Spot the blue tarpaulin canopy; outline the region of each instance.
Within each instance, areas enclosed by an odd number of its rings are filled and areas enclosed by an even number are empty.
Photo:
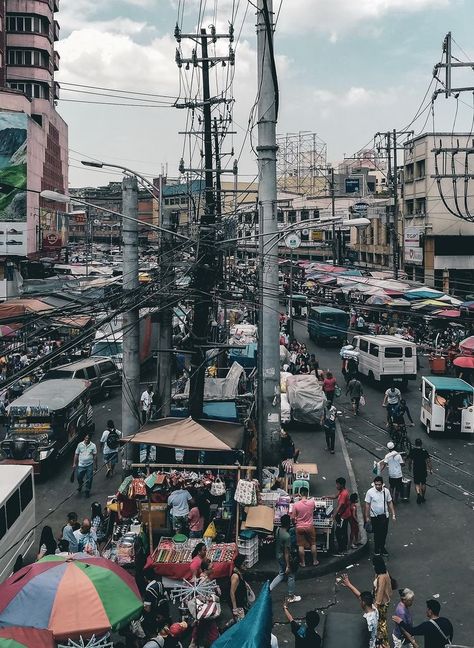
[[[212,644],[212,648],[270,648],[271,642],[272,614],[272,604],[268,581],[263,587],[256,601],[243,620],[234,625],[226,631]]]
[[[474,388],[463,380],[458,378],[450,377],[428,376],[424,378],[435,386],[436,390],[459,391],[471,393],[474,391]]]

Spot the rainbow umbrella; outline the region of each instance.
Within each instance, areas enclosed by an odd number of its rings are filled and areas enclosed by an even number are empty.
[[[52,634],[46,630],[39,630],[31,628],[17,627],[13,627],[5,629],[0,629],[0,648],[55,648],[55,643]]]
[[[108,631],[121,629],[133,619],[138,617],[142,609],[142,601],[134,579],[121,567],[109,560],[97,557],[71,558],[56,556],[47,556],[39,561],[20,570],[0,585],[0,627],[23,626],[50,630],[56,639],[62,639],[103,634]]]

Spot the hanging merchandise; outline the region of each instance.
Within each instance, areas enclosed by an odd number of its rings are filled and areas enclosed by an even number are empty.
[[[225,483],[221,480],[219,476],[218,476],[215,481],[211,484],[210,491],[211,495],[218,497],[219,497],[225,494],[226,490],[226,488]]]
[[[140,478],[134,478],[130,484],[128,492],[128,496],[131,500],[135,497],[146,497],[147,495],[146,485],[144,479]]]
[[[254,482],[248,480],[240,479],[237,484],[237,485],[234,497],[235,501],[240,504],[248,506],[251,505],[253,506],[257,504],[257,499],[256,486]]]
[[[209,538],[214,539],[217,535],[217,530],[214,522],[212,520],[208,526],[205,531],[203,535],[204,538]]]

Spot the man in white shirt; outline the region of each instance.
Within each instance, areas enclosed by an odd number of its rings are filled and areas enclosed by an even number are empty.
[[[94,468],[97,471],[97,449],[95,444],[91,442],[90,434],[86,434],[83,441],[79,443],[74,454],[73,465],[73,469],[77,469],[77,478],[79,486],[78,490],[80,493],[85,479],[85,495],[87,499],[90,495],[90,492],[92,484]]]
[[[383,403],[383,406],[387,408],[387,428],[391,421],[392,415],[394,410],[400,402],[401,398],[401,391],[393,385],[385,392]]]
[[[187,526],[189,509],[189,502],[192,498],[189,492],[181,484],[169,496],[167,502],[172,520],[173,530],[178,533],[182,533],[185,532]]]
[[[142,393],[140,400],[140,407],[142,419],[142,424],[145,425],[148,421],[150,416],[152,403],[154,394],[152,385],[148,385],[147,389]]]
[[[380,463],[380,469],[381,473],[388,466],[389,478],[390,493],[395,503],[397,503],[399,498],[401,495],[403,473],[402,472],[402,467],[404,463],[402,456],[395,449],[395,444],[391,441],[387,443],[388,452]]]
[[[383,478],[380,476],[376,476],[373,482],[373,486],[367,492],[365,497],[364,516],[364,522],[366,526],[370,521],[374,535],[374,555],[388,555],[385,545],[389,523],[389,513],[394,521],[396,518],[395,511],[390,491],[384,487]]]

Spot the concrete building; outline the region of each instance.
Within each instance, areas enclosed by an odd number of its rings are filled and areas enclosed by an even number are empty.
[[[474,173],[474,162],[472,151],[472,135],[468,133],[438,133],[426,133],[412,139],[405,144],[402,189],[403,228],[403,265],[409,277],[441,289],[467,294],[474,292],[474,223],[462,219],[454,214],[474,214],[473,179],[465,179],[465,167],[470,175]],[[458,176],[455,185],[451,177],[445,177],[438,182],[434,177],[437,173],[449,176],[454,173]],[[461,150],[468,148],[471,153]]]
[[[62,239],[66,231],[64,207],[42,201],[39,195],[42,190],[66,191],[68,186],[68,127],[54,107],[60,88],[53,77],[59,66],[59,56],[54,46],[59,37],[59,26],[54,16],[59,8],[59,0],[1,0],[0,5],[0,243],[0,300],[17,293],[17,273],[21,263],[22,273],[28,273],[27,259],[35,258],[42,249],[52,245],[58,250],[68,242]]]

